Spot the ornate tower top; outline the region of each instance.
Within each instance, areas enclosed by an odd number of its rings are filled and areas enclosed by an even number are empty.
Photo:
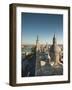
[[[40,49],[40,47],[38,35],[37,34],[36,46],[36,51],[39,51]]]
[[[56,43],[56,37],[54,33],[53,41],[53,45],[57,44]]]
[[[39,41],[39,38],[37,34],[37,41]]]

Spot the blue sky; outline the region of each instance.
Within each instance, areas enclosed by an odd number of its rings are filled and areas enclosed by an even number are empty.
[[[40,44],[41,43],[46,43],[47,42],[49,44],[53,43],[52,42],[53,36],[55,32],[55,34],[57,39],[57,43],[60,44],[64,43],[63,42],[63,15],[51,14],[46,14],[32,13],[24,13],[23,11],[21,18],[21,32],[22,30],[21,35],[21,39],[23,44],[35,44],[36,42],[37,34],[39,37]]]

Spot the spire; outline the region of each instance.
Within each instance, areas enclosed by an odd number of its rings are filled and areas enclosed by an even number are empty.
[[[55,32],[54,34],[54,39],[55,37]]]
[[[37,41],[39,41],[39,38],[37,34]]]
[[[40,43],[39,42],[39,38],[37,34],[36,44]]]
[[[56,37],[54,33],[53,41],[53,45],[57,44],[56,43]]]
[[[37,34],[36,46],[36,51],[40,50],[39,39]]]

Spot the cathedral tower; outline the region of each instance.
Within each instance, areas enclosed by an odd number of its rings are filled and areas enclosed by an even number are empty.
[[[57,44],[56,41],[56,37],[54,33],[53,41],[53,45]]]
[[[53,42],[53,44],[50,48],[50,52],[51,62],[54,62],[55,65],[60,64],[60,61],[59,61],[61,49],[60,48],[57,44],[56,38],[54,33]]]
[[[35,73],[36,77],[38,75],[38,71],[40,68],[41,67],[40,62],[39,55],[40,57],[40,47],[39,38],[37,34],[36,46],[36,62]]]
[[[39,38],[37,34],[36,46],[36,51],[39,51],[40,49]]]

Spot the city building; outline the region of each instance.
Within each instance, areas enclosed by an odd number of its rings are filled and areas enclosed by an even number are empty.
[[[63,66],[62,66],[60,61],[61,55],[61,48],[58,46],[55,34],[54,35],[53,40],[53,44],[49,47],[51,48],[48,48],[48,44],[46,42],[46,45],[40,45],[38,36],[37,35],[36,46],[36,61],[35,74],[36,76],[41,75],[47,75],[60,74],[60,76],[63,72]],[[45,63],[44,66],[41,65],[42,61]],[[56,68],[58,69],[55,69]]]
[[[53,64],[56,65],[60,64],[60,59],[59,61],[60,58],[61,50],[59,46],[57,44],[56,38],[54,33],[53,42],[53,43],[51,47],[50,48],[49,54],[51,58],[51,63],[55,63]]]
[[[31,45],[23,46],[22,47],[22,58],[23,60],[22,61],[24,66],[24,64],[28,67],[24,67],[23,65],[23,71],[21,72],[25,73],[23,72],[27,72],[26,76],[34,75],[32,76],[36,75],[34,76],[42,76],[57,75],[62,75],[63,73],[63,45],[60,45],[60,47],[57,43],[56,37],[54,33],[52,46],[51,43],[49,46],[46,42],[46,44],[41,44],[43,43],[40,44],[39,38],[37,34],[36,45],[33,45],[29,46]],[[24,69],[27,68],[28,68],[28,71]],[[35,53],[32,53],[33,52]]]

